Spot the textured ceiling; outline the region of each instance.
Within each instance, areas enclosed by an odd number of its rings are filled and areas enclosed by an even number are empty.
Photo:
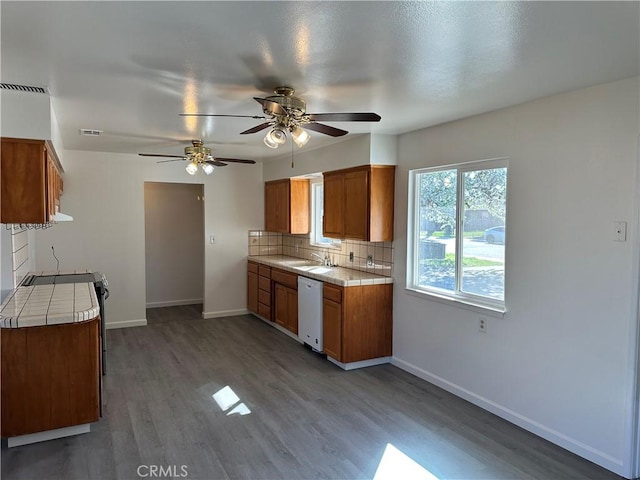
[[[218,156],[261,159],[286,152],[268,149],[262,142],[264,134],[238,135],[261,121],[247,118],[189,119],[177,116],[181,112],[204,112],[222,114],[261,115],[261,108],[252,96],[267,97],[277,85],[290,85],[306,100],[309,113],[371,111],[382,115],[381,123],[326,123],[356,133],[397,134],[508,106],[547,95],[639,75],[639,3],[633,2],[112,2],[1,2],[1,80],[7,82],[49,86],[65,148],[127,153],[150,152],[181,154],[183,141],[202,137]],[[313,131],[307,150],[336,140]],[[105,134],[97,139],[79,136],[79,128],[101,129]]]

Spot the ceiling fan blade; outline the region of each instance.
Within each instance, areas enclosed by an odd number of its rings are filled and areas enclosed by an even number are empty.
[[[186,160],[186,158],[184,157],[179,157],[181,158],[177,158],[166,160],[157,161],[156,163],[164,163],[177,161]]]
[[[141,153],[137,154],[140,156],[153,157],[161,157],[172,158],[182,159],[186,158],[182,155],[174,155],[156,154]]]
[[[349,132],[348,131],[340,129],[326,125],[318,123],[312,122],[301,126],[305,129],[316,131],[333,137],[337,137],[345,135]]]
[[[287,113],[283,107],[279,104],[275,102],[265,99],[256,97],[252,97],[262,105],[263,109],[269,112],[274,115],[287,115]]]
[[[381,120],[381,117],[377,114],[370,112],[366,113],[328,113],[312,114],[308,114],[309,119],[312,121],[346,121],[344,122],[352,121],[373,122],[377,122]]]
[[[253,115],[254,116],[248,115],[242,115],[220,114],[196,113],[180,113],[179,116],[192,117],[225,117],[242,118],[265,119],[268,117]]]
[[[215,160],[218,161],[236,163],[250,164],[254,164],[257,162],[253,160],[240,159],[226,158],[224,158],[216,157]]]
[[[216,160],[208,160],[203,163],[205,163],[220,167],[227,166],[227,164],[222,162],[218,161],[218,159],[214,159]]]
[[[272,122],[266,122],[259,125],[249,129],[242,132],[239,133],[241,134],[250,134],[258,132],[267,128],[272,125]]]

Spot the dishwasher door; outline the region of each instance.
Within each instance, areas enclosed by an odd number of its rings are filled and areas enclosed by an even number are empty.
[[[322,352],[323,348],[322,338],[323,322],[323,310],[322,306],[323,294],[323,283],[306,277],[298,276],[298,336],[301,341],[310,346],[317,351]]]

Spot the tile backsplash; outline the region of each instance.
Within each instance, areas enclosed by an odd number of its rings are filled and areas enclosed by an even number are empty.
[[[343,240],[340,245],[325,247],[310,245],[309,235],[294,235],[268,232],[257,230],[249,230],[248,235],[248,255],[283,255],[316,261],[318,259],[310,255],[315,252],[323,257],[327,254],[331,257],[333,263],[343,267],[367,272],[389,277],[393,276],[393,251],[392,242],[370,242],[351,240]],[[370,256],[372,259],[371,263],[366,259]],[[349,260],[353,252],[353,261]]]

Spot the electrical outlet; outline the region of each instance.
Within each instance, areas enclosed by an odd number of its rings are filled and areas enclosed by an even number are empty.
[[[626,241],[626,236],[627,222],[623,221],[613,221],[613,241],[624,242]]]
[[[372,255],[368,255],[367,258],[367,266],[373,266],[374,262],[373,256]]]
[[[483,333],[487,333],[487,321],[485,318],[481,317],[479,317],[479,324],[478,322],[479,328],[479,332]]]
[[[352,251],[350,252],[349,253],[349,262],[354,262],[354,252]]]

